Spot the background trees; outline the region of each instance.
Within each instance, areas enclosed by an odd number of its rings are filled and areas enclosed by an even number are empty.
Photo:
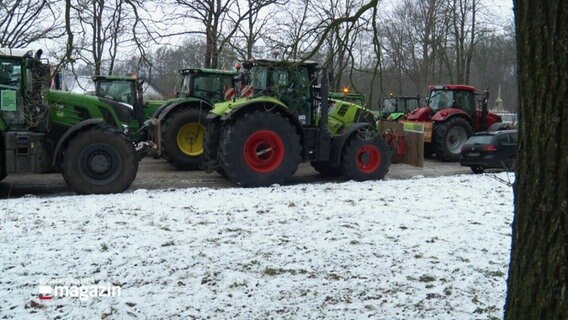
[[[15,47],[25,46],[39,39],[60,39],[60,45],[51,51],[60,59],[71,34],[73,38],[67,61],[77,63],[76,70],[98,74],[116,74],[146,69],[155,84],[172,93],[177,68],[185,67],[232,68],[235,62],[245,59],[275,57],[286,59],[302,59],[308,57],[329,67],[333,89],[338,90],[345,86],[361,91],[372,98],[368,105],[376,106],[380,96],[389,93],[409,95],[426,94],[428,85],[443,83],[464,83],[474,85],[481,91],[488,87],[493,94],[492,102],[500,86],[506,109],[516,110],[516,63],[514,35],[510,16],[492,14],[493,2],[488,0],[405,0],[391,3],[373,2],[369,10],[353,21],[342,21],[323,34],[332,21],[350,16],[370,2],[362,0],[330,0],[326,1],[304,0],[161,0],[37,0],[25,2],[10,0],[1,2],[0,28],[7,31],[0,36],[0,45]],[[69,8],[69,29],[65,38],[63,6],[66,2]],[[31,9],[24,12],[24,3]]]
[[[52,0],[4,0],[0,2],[0,47],[5,47],[18,48],[27,46],[39,40],[57,38],[63,36],[64,32],[62,28],[65,25],[63,19],[57,19],[61,13],[59,5],[60,1]]]

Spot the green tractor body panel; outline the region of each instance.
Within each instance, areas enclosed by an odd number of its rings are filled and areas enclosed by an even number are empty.
[[[375,128],[375,124],[374,117],[368,110],[357,104],[340,100],[331,99],[330,101],[331,109],[329,113],[328,124],[328,128],[331,135],[336,135],[341,133],[345,128],[354,123],[359,122],[367,122]],[[364,116],[364,118],[360,117]]]
[[[361,93],[341,92],[330,92],[329,94],[329,98],[333,100],[338,100],[350,102],[360,106],[365,106],[366,104],[366,100],[365,95]],[[346,90],[348,89],[343,89]]]
[[[225,119],[230,118],[232,114],[236,113],[245,108],[249,107],[256,107],[260,108],[274,106],[278,106],[282,108],[288,109],[288,107],[275,97],[267,96],[260,96],[252,98],[242,98],[216,103],[213,108],[210,112],[215,115],[222,117]]]
[[[130,123],[132,110],[131,106],[106,99],[87,95],[81,95],[63,91],[49,90],[46,95],[46,100],[50,107],[50,121],[52,126],[70,127],[86,119],[97,118],[101,118],[109,125],[123,130],[122,124],[126,124]]]
[[[145,100],[144,103],[144,118],[146,119],[150,119],[156,112],[166,101],[162,100]],[[166,100],[169,101],[171,100]]]

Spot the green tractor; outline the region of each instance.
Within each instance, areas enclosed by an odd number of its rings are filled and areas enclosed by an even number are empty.
[[[369,111],[354,103],[328,99],[327,79],[323,73],[320,97],[317,96],[313,85],[317,79],[317,63],[263,60],[253,60],[243,64],[255,92],[253,96],[215,104],[209,116],[210,123],[205,137],[205,148],[207,156],[206,171],[217,170],[241,186],[253,187],[284,183],[295,173],[299,163],[308,161],[321,173],[327,175],[341,175],[348,179],[359,180],[382,179],[390,166],[390,149],[377,130],[373,115]]]
[[[148,125],[148,131],[142,130],[135,139],[142,141],[149,138],[157,155],[161,156],[178,169],[185,170],[194,170],[199,169],[204,159],[203,142],[205,133],[208,123],[207,114],[212,108],[213,104],[225,100],[225,95],[233,89],[233,79],[235,72],[222,70],[199,68],[179,69],[180,79],[180,89],[176,98],[165,101],[144,101],[142,87],[143,79],[128,77],[100,76],[94,77],[96,88],[95,92],[97,96],[105,96],[134,106],[135,116],[139,124],[145,121]]]
[[[393,121],[398,121],[405,115],[416,109],[420,108],[420,96],[396,96],[392,94],[387,97],[383,99],[380,111],[381,119]]]
[[[348,87],[344,87],[342,92],[330,92],[329,94],[329,98],[333,100],[340,100],[350,102],[361,106],[365,106],[366,105],[365,96],[363,93],[354,92],[350,92],[350,91]]]
[[[132,108],[106,99],[46,89],[49,81],[49,65],[41,62],[41,49],[36,52],[13,49],[0,49],[0,180],[12,173],[41,173],[59,171],[70,188],[80,194],[96,194],[121,192],[127,189],[135,178],[138,167],[139,158],[133,144],[124,133],[128,130],[123,124],[129,121]]]

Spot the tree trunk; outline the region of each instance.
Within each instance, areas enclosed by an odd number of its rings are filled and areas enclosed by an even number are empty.
[[[565,319],[568,315],[568,111],[568,23],[568,2],[564,0],[514,0],[519,74],[520,116],[519,146],[517,176],[515,187],[515,212],[505,314],[505,319]]]

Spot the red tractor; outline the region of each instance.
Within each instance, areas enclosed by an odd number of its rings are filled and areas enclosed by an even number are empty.
[[[482,94],[479,109],[476,105],[475,88],[467,85],[439,85],[431,87],[427,106],[416,109],[407,115],[405,122],[420,122],[424,124],[424,131],[425,153],[434,154],[440,159],[446,161],[458,161],[462,147],[473,132],[486,131],[493,131],[502,129],[504,125],[499,115],[487,111],[487,105],[489,94],[487,90]]]

